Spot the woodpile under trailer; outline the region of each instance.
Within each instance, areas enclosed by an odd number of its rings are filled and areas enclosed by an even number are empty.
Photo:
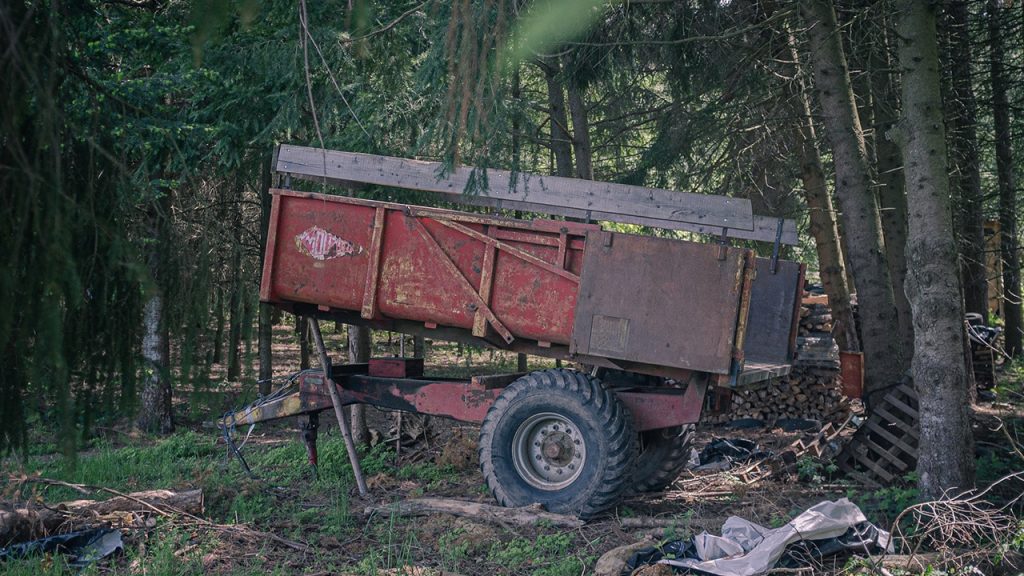
[[[687,462],[690,431],[710,398],[709,389],[740,386],[788,373],[795,350],[804,266],[778,258],[779,245],[797,243],[794,222],[752,215],[748,200],[583,180],[486,170],[487,190],[462,195],[468,181],[483,174],[464,167],[445,172],[438,163],[281,145],[274,167],[286,189],[294,178],[350,187],[372,185],[439,193],[444,201],[562,216],[582,221],[538,219],[529,221],[415,205],[274,189],[260,294],[261,300],[309,319],[323,370],[299,372],[287,387],[220,421],[225,428],[303,414],[304,436],[312,464],[316,463],[316,415],[333,407],[344,434],[361,492],[365,490],[341,406],[358,403],[481,424],[479,454],[482,473],[497,502],[508,507],[540,503],[549,511],[590,517],[614,505],[623,493],[660,490],[672,482]],[[320,335],[318,320],[335,321],[577,362],[591,370],[554,369],[522,374],[483,374],[466,381],[428,378],[420,358],[375,358],[364,364],[332,365]],[[714,235],[715,243],[702,243],[605,231],[594,219]],[[730,238],[775,243],[772,258],[757,258],[753,250],[731,245]]]

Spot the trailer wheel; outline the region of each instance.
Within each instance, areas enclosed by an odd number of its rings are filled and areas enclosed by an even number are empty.
[[[637,456],[637,436],[628,410],[596,378],[571,370],[546,370],[531,373],[516,380],[501,393],[487,413],[481,428],[479,450],[482,473],[495,499],[503,506],[522,506],[540,502],[549,511],[588,518],[614,505],[623,493],[633,473]]]
[[[640,432],[640,452],[637,466],[629,486],[629,494],[635,494],[663,491],[676,479],[688,463],[694,428],[691,424],[674,427]]]

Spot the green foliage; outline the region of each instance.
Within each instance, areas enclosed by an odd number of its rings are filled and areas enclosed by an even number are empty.
[[[425,483],[428,489],[432,489],[447,482],[451,482],[457,480],[457,470],[452,465],[445,465],[441,466],[430,462],[409,464],[402,467],[396,472],[396,477],[400,479],[413,479]]]
[[[839,469],[831,462],[823,462],[816,458],[805,456],[798,460],[796,464],[798,476],[801,481],[817,484],[823,482],[828,475],[835,473]]]
[[[920,501],[920,493],[917,486],[918,482],[916,473],[908,473],[898,483],[866,493],[853,495],[855,500],[869,518],[891,523],[908,507]]]
[[[470,552],[470,542],[464,539],[465,530],[460,527],[442,535],[438,541],[438,551],[441,557],[441,569],[447,571],[458,571],[460,562],[468,557]]]
[[[558,533],[554,534],[540,534],[533,540],[518,538],[493,544],[488,555],[488,559],[498,563],[515,573],[526,571],[537,576],[570,576],[579,574],[584,570],[585,561],[572,553],[572,535],[567,533]]]
[[[505,68],[516,66],[535,57],[539,54],[553,53],[565,42],[576,39],[586,34],[591,26],[601,18],[609,5],[619,3],[606,0],[549,0],[533,3],[527,15],[520,19],[509,43],[505,48],[506,54],[503,64]]]

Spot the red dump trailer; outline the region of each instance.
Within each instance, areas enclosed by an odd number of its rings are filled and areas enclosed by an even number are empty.
[[[334,405],[332,392],[341,404],[361,403],[481,423],[479,452],[483,474],[496,499],[505,506],[540,502],[552,511],[590,516],[612,506],[625,491],[659,490],[669,484],[687,462],[690,425],[698,421],[710,387],[737,386],[787,373],[794,353],[804,266],[784,260],[756,258],[753,250],[719,243],[702,243],[608,231],[595,224],[561,220],[520,220],[437,208],[274,189],[260,299],[300,315],[574,361],[585,370],[559,369],[523,374],[481,375],[464,382],[425,378],[422,359],[387,358],[331,367],[329,381],[319,372],[306,371],[294,379],[290,388],[227,418],[226,423],[249,423],[299,414],[315,414]],[[306,434],[315,461],[315,422]]]

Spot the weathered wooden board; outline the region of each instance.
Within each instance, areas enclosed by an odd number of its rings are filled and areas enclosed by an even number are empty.
[[[681,230],[680,224],[697,225],[696,232],[719,234],[725,227],[729,237],[759,236],[751,239],[775,241],[777,219],[763,219],[756,228],[749,200],[551,176],[542,176],[523,173],[514,174],[503,170],[487,170],[488,189],[477,195],[463,194],[472,172],[470,167],[460,167],[443,176],[441,163],[288,145],[280,145],[275,171],[304,179],[337,185],[370,184],[442,193],[454,196],[453,201],[584,218],[632,223]],[[795,226],[783,230],[785,236],[795,236]]]

